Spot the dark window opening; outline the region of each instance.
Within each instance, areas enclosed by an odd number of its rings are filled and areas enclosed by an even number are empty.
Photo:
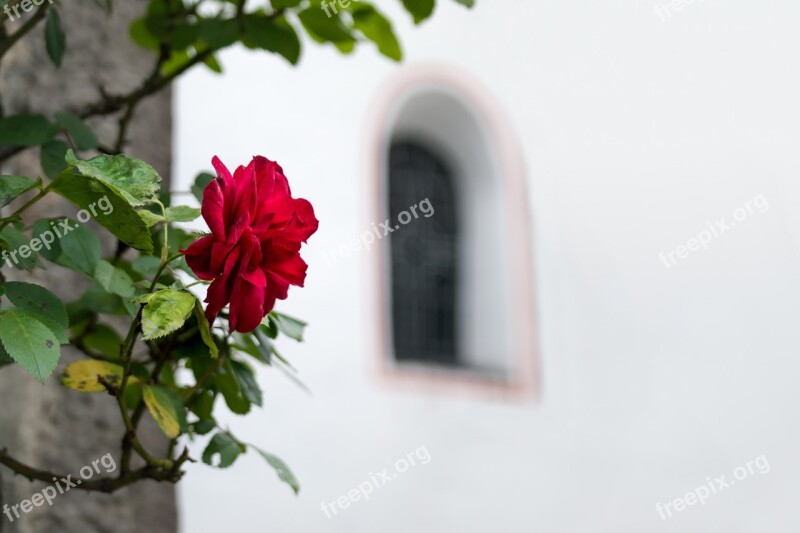
[[[399,361],[411,361],[447,365],[459,365],[457,320],[458,266],[458,237],[457,208],[452,173],[439,158],[426,148],[414,143],[403,142],[392,144],[389,160],[389,212],[395,225],[401,212],[409,211],[427,198],[435,213],[427,219],[417,206],[417,217],[389,235],[391,266],[392,321],[395,358]]]

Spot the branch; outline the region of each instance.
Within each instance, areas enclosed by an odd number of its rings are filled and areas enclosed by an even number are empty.
[[[8,34],[7,29],[5,24],[0,24],[0,42],[4,42],[8,38]],[[0,118],[4,117],[4,106],[2,100],[2,94],[0,94]],[[0,494],[0,498],[2,498],[2,494]],[[2,527],[0,527],[0,530],[2,530]]]
[[[90,105],[83,111],[78,113],[82,119],[98,116],[104,116],[116,113],[127,108],[126,112],[120,120],[118,136],[114,147],[104,147],[103,153],[119,154],[124,144],[126,133],[136,107],[144,99],[160,91],[169,85],[177,78],[198,64],[206,60],[213,54],[214,50],[208,49],[198,53],[188,62],[166,76],[161,76],[160,71],[163,61],[160,57],[153,72],[139,88],[125,95],[109,95],[104,93],[99,101]],[[5,146],[0,148],[0,162],[5,161],[29,147],[22,146]],[[0,44],[0,59],[2,56],[2,44]],[[15,36],[23,31],[19,30]],[[44,6],[50,5],[45,2]]]
[[[50,5],[49,1],[42,4],[42,5],[33,16],[26,21],[20,29],[10,36],[9,36],[0,43],[0,59],[24,36],[36,27],[36,26],[45,16]]]
[[[126,430],[122,443],[121,469],[123,473],[127,472],[130,466],[132,450],[136,451],[148,464],[173,468],[179,468],[180,462],[172,463],[171,457],[163,460],[154,457],[147,452],[140,443],[136,435],[139,421],[143,413],[144,407],[143,401],[137,406],[132,419],[124,402],[124,396],[131,371],[131,357],[135,343],[138,337],[143,308],[143,304],[132,323],[121,350],[121,356],[124,363],[124,369],[122,382],[116,393],[118,405]],[[152,293],[156,286],[159,278],[169,263],[181,255],[162,260],[149,288],[148,293]]]
[[[170,85],[173,81],[198,64],[203,62],[213,55],[216,50],[212,49],[206,49],[199,52],[183,65],[167,75],[161,75],[161,69],[168,58],[164,57],[164,53],[159,53],[159,57],[152,72],[140,87],[127,94],[121,95],[109,95],[101,90],[102,95],[99,101],[89,105],[82,111],[77,113],[83,119],[99,116],[106,116],[126,109],[126,113],[120,120],[116,144],[113,148],[103,146],[101,152],[115,154],[120,153],[125,141],[126,132],[136,107],[141,101]],[[23,151],[27,147],[15,146],[0,147],[0,163]],[[0,59],[4,53],[1,48],[11,40],[19,39],[24,31],[29,31],[23,27],[0,45]],[[44,3],[42,7],[33,18],[29,20],[26,24],[32,23],[36,17],[42,18],[44,9],[50,3]],[[277,18],[285,12],[285,8],[279,8],[267,16],[271,18]],[[243,13],[244,4],[242,1],[237,10],[237,18]],[[190,9],[189,13],[193,12],[201,2],[199,2]]]
[[[98,116],[103,116],[117,112],[131,104],[135,105],[143,99],[160,91],[181,75],[199,63],[204,61],[213,54],[213,50],[208,49],[198,53],[186,63],[166,76],[160,74],[161,59],[157,64],[159,68],[137,89],[126,95],[117,96],[109,95],[104,95],[101,101],[89,106],[80,115],[83,119]]]
[[[139,88],[126,95],[114,96],[104,94],[101,101],[89,106],[85,111],[80,114],[81,118],[87,118],[95,116],[103,116],[117,112],[128,106],[135,106],[143,99],[160,91],[193,67],[211,57],[216,50],[210,48],[197,52],[188,62],[166,75],[161,74],[162,65],[170,58],[162,50],[151,74]],[[286,9],[280,8],[269,14],[267,18],[276,18],[282,15]],[[237,16],[243,15],[244,2],[240,2],[237,11]]]
[[[152,372],[149,382],[153,384],[157,384],[159,380],[158,376],[171,356],[169,350],[165,350],[161,355]],[[131,423],[134,436],[138,431],[138,427],[145,410],[146,406],[144,401],[140,401],[131,417]],[[168,460],[172,458],[172,449],[174,445],[170,444],[170,450],[167,455]],[[123,446],[123,448],[127,440],[127,435],[123,445]],[[172,442],[174,444],[174,438]]]
[[[48,187],[43,187],[45,188],[40,189],[39,193],[33,197],[18,209],[6,218],[11,218],[19,216],[31,206],[37,202],[46,195],[49,191]],[[0,223],[0,230],[4,229],[10,222]]]
[[[165,469],[149,466],[148,466],[123,474],[115,478],[110,477],[84,480],[72,487],[79,490],[108,493],[112,493],[128,485],[144,479],[149,479],[157,481],[167,481],[175,483],[180,479],[181,473],[174,469]],[[0,451],[0,463],[16,473],[32,481],[36,480],[52,484],[54,478],[59,480],[68,476],[31,467],[11,457],[3,447]]]
[[[10,158],[24,150],[24,149],[28,147],[22,146],[5,146],[0,149],[0,163]]]
[[[93,359],[118,364],[118,360],[93,350],[89,348],[84,344],[82,339],[72,338],[70,341],[70,345],[74,347],[90,358]]]

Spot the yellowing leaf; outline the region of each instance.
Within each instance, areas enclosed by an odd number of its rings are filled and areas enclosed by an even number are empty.
[[[68,365],[63,374],[61,380],[62,385],[74,390],[85,393],[100,392],[105,392],[106,388],[100,381],[100,377],[114,385],[121,385],[124,369],[120,366],[109,362],[89,359],[77,361]]]
[[[170,438],[176,438],[180,433],[180,424],[177,411],[174,403],[165,390],[159,387],[146,386],[143,391],[143,398],[148,409],[159,426],[166,435]]]

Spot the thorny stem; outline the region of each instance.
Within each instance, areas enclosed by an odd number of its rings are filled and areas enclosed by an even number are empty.
[[[132,361],[132,353],[138,336],[142,315],[143,306],[140,306],[139,310],[130,327],[124,343],[121,347],[121,356],[124,366],[124,370],[121,385],[114,391],[127,433],[123,436],[122,449],[121,470],[123,475],[130,469],[131,451],[135,450],[147,463],[155,466],[172,467],[172,461],[157,459],[147,452],[138,440],[136,433],[138,428],[138,424],[144,410],[144,401],[140,402],[134,412],[133,417],[129,415],[124,396],[130,378]],[[158,280],[169,263],[180,255],[162,260],[149,288],[148,293],[152,293],[156,286]],[[152,375],[159,373],[165,362],[157,366]]]

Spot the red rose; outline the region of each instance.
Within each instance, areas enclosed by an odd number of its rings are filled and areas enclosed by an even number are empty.
[[[286,299],[289,285],[303,286],[307,268],[299,253],[301,245],[317,230],[319,223],[308,200],[292,198],[287,178],[279,164],[257,155],[247,167],[238,167],[233,176],[217,156],[212,161],[218,177],[207,185],[203,194],[202,215],[212,232],[180,252],[185,254],[187,263],[200,279],[211,281],[206,298],[206,316],[211,323],[223,307],[230,303],[229,322],[231,329],[244,333],[254,330],[273,308],[277,299]]]

